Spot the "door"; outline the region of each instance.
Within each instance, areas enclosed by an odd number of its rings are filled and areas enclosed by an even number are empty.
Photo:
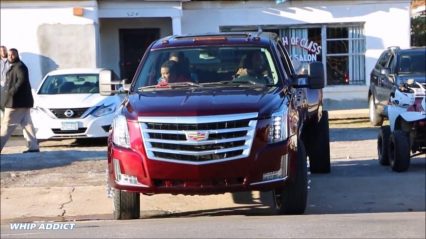
[[[120,29],[119,32],[120,56],[120,75],[121,79],[126,79],[130,81],[132,80],[136,70],[146,50],[151,43],[156,40],[160,37],[160,29],[156,28],[157,29]]]
[[[393,86],[393,82],[390,78],[389,74],[382,74],[382,72],[379,72],[378,81],[378,85],[376,89],[377,93],[377,100],[379,104],[380,107],[384,108],[384,106],[388,104],[390,93],[391,91]],[[392,60],[394,59],[394,55],[390,52],[386,55],[385,61],[386,59],[386,63],[382,69],[386,68],[387,69],[391,70],[390,65],[391,67]]]

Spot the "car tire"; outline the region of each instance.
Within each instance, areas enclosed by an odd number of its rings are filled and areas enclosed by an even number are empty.
[[[278,214],[292,215],[299,214],[303,214],[306,208],[308,191],[307,187],[308,182],[307,177],[307,158],[303,142],[299,140],[298,143],[296,165],[296,173],[294,177],[290,177],[286,185],[282,188],[278,188],[273,191],[273,198],[275,203],[275,207]]]
[[[307,146],[307,152],[309,159],[309,169],[311,173],[315,173],[320,174],[330,173],[330,147],[329,128],[329,124],[328,111],[322,111],[322,115],[320,121],[316,124],[312,124],[308,126],[308,130],[305,133],[305,138],[307,138],[306,144]]]
[[[371,125],[376,126],[381,126],[383,123],[383,116],[382,116],[377,112],[375,102],[374,97],[372,94],[369,98],[369,118]]]
[[[114,209],[113,214],[114,219],[119,220],[134,219],[138,219],[140,216],[140,193],[130,192],[114,189],[113,202]]]
[[[408,135],[404,132],[400,130],[395,130],[391,135],[390,141],[389,154],[389,159],[392,170],[396,172],[402,172],[406,171],[409,167],[410,161],[410,148],[409,139]]]
[[[378,136],[377,144],[378,156],[378,160],[381,165],[389,165],[389,151],[390,137],[391,133],[390,126],[386,125],[388,126],[381,126]]]

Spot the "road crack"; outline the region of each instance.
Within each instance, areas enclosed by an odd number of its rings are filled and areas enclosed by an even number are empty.
[[[65,205],[69,204],[73,202],[73,198],[72,195],[75,190],[75,187],[72,187],[72,189],[69,193],[69,200],[65,202],[60,205],[59,209],[63,211],[62,212],[60,216],[61,216],[63,220],[65,219],[66,209],[64,209]]]

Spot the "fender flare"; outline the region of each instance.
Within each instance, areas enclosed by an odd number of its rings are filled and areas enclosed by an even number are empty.
[[[413,122],[421,120],[425,120],[426,118],[426,114],[419,112],[404,112],[399,115],[407,122]]]

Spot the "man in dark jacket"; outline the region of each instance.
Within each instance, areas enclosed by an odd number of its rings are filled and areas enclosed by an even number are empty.
[[[0,151],[1,151],[14,130],[19,123],[24,130],[24,135],[28,143],[28,150],[24,151],[24,153],[33,152],[39,152],[39,146],[35,134],[35,130],[31,118],[30,112],[34,102],[31,90],[29,79],[28,69],[24,63],[20,61],[18,51],[13,48],[8,51],[8,59],[10,64],[10,68],[7,72],[3,95],[1,98],[1,106],[5,108],[3,119],[1,124],[0,145]]]

